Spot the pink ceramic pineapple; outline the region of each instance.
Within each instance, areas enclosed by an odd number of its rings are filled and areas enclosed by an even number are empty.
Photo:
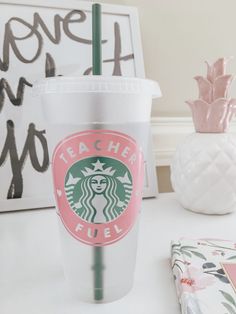
[[[195,76],[199,89],[199,98],[194,101],[186,101],[191,109],[196,133],[192,134],[186,138],[184,142],[178,147],[171,166],[171,178],[173,187],[181,203],[184,207],[197,212],[212,214],[222,214],[230,212],[236,209],[236,135],[230,133],[226,133],[230,122],[236,111],[236,99],[232,99],[228,95],[229,88],[233,80],[233,76],[225,73],[227,63],[229,59],[221,58],[211,65],[207,64],[207,77]]]
[[[196,76],[195,79],[197,81],[199,89],[199,98],[194,101],[187,101],[191,109],[196,132],[207,133],[221,133],[226,131],[235,111],[236,105],[236,99],[231,99],[228,95],[228,91],[231,84],[234,78],[233,75],[225,74],[225,70],[226,66],[228,60],[224,58],[220,58],[213,65],[209,65],[206,61],[207,67],[207,77],[205,78],[201,76]]]

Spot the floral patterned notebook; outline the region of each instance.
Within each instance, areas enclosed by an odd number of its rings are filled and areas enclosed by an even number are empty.
[[[197,240],[182,238],[177,242],[172,242],[171,249],[172,263],[172,267],[177,293],[181,307],[182,314],[236,314],[236,290],[235,286],[236,280],[236,242],[214,239],[199,239]]]

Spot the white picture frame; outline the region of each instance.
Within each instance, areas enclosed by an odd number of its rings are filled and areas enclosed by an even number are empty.
[[[12,75],[11,70],[15,73],[22,71],[24,65],[26,69],[25,76],[31,75],[31,80],[36,79],[39,74],[38,72],[34,73],[34,62],[30,63],[24,64],[19,59],[12,57],[12,51],[10,51],[8,56],[6,50],[12,48],[16,54],[19,47],[13,47],[14,39],[25,54],[29,53],[35,43],[20,46],[21,42],[29,38],[30,40],[36,38],[27,37],[29,32],[24,35],[19,35],[20,29],[17,18],[22,18],[27,24],[23,24],[26,28],[34,23],[33,14],[38,13],[49,30],[53,35],[53,28],[55,21],[55,16],[58,15],[61,20],[64,28],[65,14],[75,10],[81,10],[88,17],[91,11],[91,2],[72,0],[39,0],[9,0],[7,1],[0,1],[0,27],[5,30],[3,35],[0,34],[0,51],[4,51],[3,55],[0,55],[0,65],[2,68],[0,79],[4,78],[5,82],[12,84],[16,99],[16,91],[19,86],[19,78],[23,77],[20,72],[17,76],[17,82],[11,82]],[[102,5],[104,20],[109,18],[114,22],[114,17],[130,26],[130,31],[129,35],[131,40],[129,44],[132,49],[129,55],[133,54],[132,65],[123,67],[123,71],[127,71],[124,75],[135,76],[143,78],[145,75],[140,32],[138,14],[137,9],[133,7],[103,4]],[[41,184],[48,181],[48,176],[46,179],[40,176],[39,181],[35,183],[36,179],[30,174],[30,166],[26,160],[23,175],[27,178],[25,186],[29,189],[28,195],[23,195],[19,198],[7,199],[0,195],[0,211],[6,211],[50,207],[54,206],[54,201],[52,192],[46,195],[45,192],[29,195],[34,183],[40,191]],[[21,133],[21,122],[28,121],[26,117],[32,109],[31,107],[23,109],[24,105],[12,105],[5,88],[2,84],[0,91],[5,98],[0,113],[0,126],[6,124],[7,128],[11,130],[11,125],[5,123],[11,119],[16,125],[13,127]],[[146,161],[146,182],[144,192],[144,197],[152,197],[157,195],[157,182],[156,178],[155,167],[152,156],[152,148],[150,142],[148,158],[151,159]],[[5,158],[0,165],[0,181],[9,180],[9,169],[11,169],[12,160],[5,156]],[[8,23],[12,23],[15,32],[13,42],[6,48],[5,37]],[[43,50],[47,44],[42,22],[32,31],[39,32],[39,37],[43,37]],[[0,133],[0,158],[3,157],[3,149],[8,135],[8,131]],[[19,141],[17,148],[23,155],[24,145],[20,138],[14,140]],[[64,67],[60,63],[58,69],[64,69],[66,75],[71,72],[70,65]],[[16,193],[16,185],[11,186],[11,190],[8,189],[8,193]],[[68,44],[64,42],[63,51],[68,48]],[[108,58],[106,67],[110,66],[112,62]],[[48,49],[54,46],[49,42]],[[9,56],[10,61],[5,62],[4,57],[6,60]],[[63,31],[61,25],[61,36],[63,37]],[[47,24],[48,18],[52,24]],[[67,28],[70,23],[67,21]],[[129,71],[134,71],[130,75]],[[52,21],[49,16],[54,18]],[[56,39],[56,30],[54,35]],[[19,109],[20,115],[16,109]],[[72,24],[72,17],[70,21]],[[22,32],[26,30],[22,29]],[[3,169],[5,165],[6,169]]]

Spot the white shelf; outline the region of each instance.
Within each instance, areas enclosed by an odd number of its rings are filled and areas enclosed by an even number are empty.
[[[174,198],[174,194],[164,194],[158,199],[151,199],[143,201],[143,207],[139,237],[139,246],[135,280],[133,289],[127,296],[116,302],[103,305],[85,304],[71,298],[68,293],[61,264],[60,251],[57,229],[57,221],[54,209],[35,210],[0,214],[0,314],[6,314],[116,314],[120,313],[131,314],[180,314],[179,306],[177,301],[169,262],[170,252],[170,240],[184,236],[195,238],[203,237],[235,239],[235,215],[215,216],[206,216],[190,212],[183,209]]]

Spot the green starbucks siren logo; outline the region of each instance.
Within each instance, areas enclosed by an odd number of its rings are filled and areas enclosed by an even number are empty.
[[[120,240],[130,232],[136,221],[141,206],[144,171],[143,153],[135,139],[126,134],[110,130],[97,129],[99,130],[88,130],[73,134],[62,140],[57,146],[54,151],[52,165],[54,188],[59,215],[63,224],[68,232],[76,239],[85,244],[99,247],[112,244]]]
[[[129,169],[121,162],[115,159],[106,157],[91,157],[79,161],[73,164],[68,170],[65,179],[65,183],[64,185],[66,197],[71,209],[81,218],[85,221],[91,223],[105,223],[114,220],[126,210],[130,200],[132,192],[132,178]]]

